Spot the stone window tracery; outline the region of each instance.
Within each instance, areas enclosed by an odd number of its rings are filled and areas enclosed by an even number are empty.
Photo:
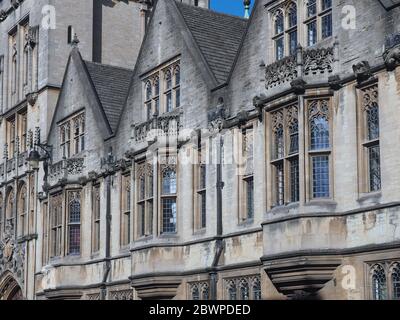
[[[180,61],[175,61],[165,66],[160,66],[158,70],[153,72],[152,74],[146,77],[143,82],[144,98],[144,103],[146,114],[146,119],[147,121],[151,120],[153,116],[162,114],[160,113],[170,112],[174,109],[180,107],[181,103],[181,92],[180,88],[181,78]],[[160,98],[160,90],[162,94]]]
[[[126,174],[121,176],[121,189],[122,187],[121,194],[121,220],[120,224],[121,232],[121,246],[126,246],[130,243],[131,231],[131,195],[132,197],[131,190],[131,174]]]
[[[210,299],[209,294],[209,286],[208,282],[195,282],[197,283],[193,283],[189,284],[190,299],[193,300],[208,300]]]
[[[329,100],[325,99],[321,99],[319,100],[312,100],[308,102],[309,144],[309,160],[311,167],[311,195],[312,199],[330,198],[331,194],[330,179],[330,157],[331,153],[330,128],[330,121]]]
[[[200,138],[196,152],[197,150],[197,162],[194,167],[195,196],[196,202],[195,200],[196,213],[194,217],[194,226],[195,230],[200,230],[206,228],[207,222],[207,160],[207,143],[203,143]]]
[[[77,115],[75,115],[64,121],[59,125],[59,136],[61,157],[68,158],[81,152],[85,150],[85,114],[86,113],[82,112]]]
[[[62,211],[63,207],[62,204],[63,198],[62,194],[58,194],[50,197],[50,253],[50,257],[56,257],[61,256],[62,252],[62,240],[63,216]]]
[[[379,103],[379,94],[377,84],[370,87],[362,89],[360,98],[362,107],[361,108],[363,122],[359,124],[362,129],[361,137],[363,165],[365,169],[364,173],[362,175],[362,179],[367,183],[362,183],[365,187],[363,188],[365,192],[376,192],[381,190],[381,170],[380,147]]]
[[[261,281],[260,276],[248,276],[236,278],[225,280],[225,298],[229,300],[261,300]]]
[[[241,181],[243,193],[244,194],[240,197],[244,200],[240,202],[243,204],[241,215],[241,222],[253,220],[254,216],[254,127],[250,125],[242,129],[242,156],[244,168],[244,171],[241,177]]]
[[[369,282],[370,298],[374,300],[400,300],[400,261],[386,261],[373,264],[369,267]]]
[[[282,206],[288,203],[294,203],[300,201],[299,174],[299,145],[298,106],[294,104],[276,111],[271,114],[272,140],[271,142],[272,148],[271,162],[273,170],[273,206]]]
[[[11,225],[14,226],[14,205],[15,197],[13,188],[9,188],[7,192],[6,205],[6,223]]]
[[[138,228],[137,232],[139,237],[143,237],[151,235],[153,232],[152,224],[153,226],[153,216],[154,200],[153,202],[154,193],[153,189],[154,185],[153,179],[154,179],[153,171],[153,167],[151,163],[147,162],[142,162],[137,164],[136,177],[138,185],[137,205],[138,221]]]
[[[100,200],[101,202],[100,193],[100,185],[94,185],[92,191],[92,252],[94,253],[99,251],[100,249],[100,230],[101,216],[100,207],[101,209]]]
[[[161,189],[161,215],[162,219],[161,224],[161,234],[176,233],[177,231],[177,174],[176,157],[167,156],[168,162],[160,165]]]
[[[19,217],[18,226],[18,231],[19,229],[18,235],[21,237],[25,235],[26,226],[27,210],[27,189],[25,184],[24,184],[20,186],[18,197],[18,219]]]
[[[67,233],[68,239],[68,255],[76,255],[80,254],[81,242],[81,191],[70,191],[66,194],[68,194],[68,229]]]

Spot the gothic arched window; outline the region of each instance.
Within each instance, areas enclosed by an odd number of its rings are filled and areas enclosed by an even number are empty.
[[[257,276],[253,281],[252,286],[253,300],[261,300],[261,283],[259,278]]]
[[[127,246],[130,242],[131,228],[130,230],[131,222],[131,176],[132,175],[128,174],[121,177],[122,181],[121,189],[121,202],[122,200],[121,207],[121,234],[120,241],[122,246]]]
[[[147,81],[145,85],[145,102],[146,114],[147,120],[150,120],[152,116],[152,86],[150,81]]]
[[[24,236],[25,234],[26,227],[27,207],[27,189],[25,184],[24,184],[20,187],[18,197],[18,206],[17,204],[18,212],[18,219],[19,217],[18,226],[18,235],[20,236]]]
[[[386,274],[384,268],[380,265],[375,265],[372,269],[371,277],[372,287],[372,296],[374,300],[386,300],[387,298],[387,289]]]
[[[329,122],[326,116],[324,115],[317,115],[310,120],[311,140],[311,149],[314,150],[328,149],[330,147],[329,132]]]
[[[400,300],[400,263],[395,263],[391,268],[391,277],[392,291],[393,299],[396,300]]]
[[[192,299],[193,300],[200,300],[200,295],[199,288],[197,284],[193,284],[195,285],[192,285],[191,293]]]
[[[80,254],[80,250],[81,242],[80,243],[81,235],[81,230],[80,226],[81,222],[81,205],[80,192],[78,191],[68,192],[68,254]]]
[[[172,77],[170,69],[165,72],[165,90],[164,94],[165,98],[165,111],[168,112],[172,111],[173,107],[172,102]]]
[[[180,106],[180,67],[178,66],[176,66],[174,70],[174,80],[175,78],[174,84],[175,102],[175,108],[181,107]]]
[[[201,287],[201,294],[202,300],[209,300],[209,287],[208,283],[203,283]]]
[[[227,285],[227,288],[228,300],[237,300],[237,289],[236,284],[234,280],[230,280]]]
[[[176,171],[175,167],[167,166],[162,169],[162,195],[161,193],[162,201],[162,233],[175,233],[176,231],[177,209],[176,202],[177,182]]]
[[[7,221],[11,223],[13,226],[14,218],[14,203],[15,199],[14,192],[12,188],[9,188],[7,193],[6,204],[6,217]]]
[[[274,39],[275,45],[275,52],[276,60],[281,60],[285,55],[285,49],[284,22],[284,16],[282,11],[278,10],[275,15],[274,24],[275,35]]]
[[[159,78],[157,75],[154,79],[154,94],[153,98],[154,102],[154,112],[158,115],[160,111],[160,105],[159,101],[160,101],[159,97],[160,93],[160,83]]]
[[[289,51],[289,55],[294,55],[296,52],[298,42],[297,31],[297,7],[295,3],[291,3],[287,10],[288,28],[289,28],[287,32],[288,34]]]
[[[239,286],[240,300],[249,300],[250,298],[250,293],[248,281],[245,279],[241,279],[243,280],[240,280]]]
[[[378,103],[379,99],[378,87],[376,85],[362,90],[362,110],[364,122],[361,126],[364,127],[363,139],[362,144],[365,166],[368,170],[365,180],[366,192],[375,192],[381,190],[381,171],[380,148],[380,144],[379,107]]]

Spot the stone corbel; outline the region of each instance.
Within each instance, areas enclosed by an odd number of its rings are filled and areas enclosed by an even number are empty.
[[[388,37],[383,55],[384,62],[388,71],[392,71],[397,68],[400,64],[400,34],[395,34],[397,35],[392,35]]]
[[[32,93],[27,93],[26,96],[27,102],[28,100],[29,105],[33,107],[34,106],[36,102],[38,97],[38,93],[36,92],[30,92]]]
[[[298,78],[290,82],[291,87],[297,95],[301,95],[305,93],[306,87],[307,84],[305,80],[301,78]]]
[[[341,89],[343,87],[340,76],[338,75],[333,75],[328,78],[328,82],[331,88],[331,89],[336,91]]]

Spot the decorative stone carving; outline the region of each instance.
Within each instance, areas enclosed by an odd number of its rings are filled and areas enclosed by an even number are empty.
[[[133,300],[133,290],[131,289],[126,290],[114,291],[110,292],[110,300]]]
[[[280,85],[284,83],[292,80],[298,77],[297,67],[296,56],[289,56],[270,65],[266,67],[265,82],[266,80],[265,87],[268,89]]]
[[[334,47],[330,47],[324,48],[311,49],[304,51],[303,57],[304,65],[304,75],[323,73],[327,72],[330,73],[333,71],[334,55]]]
[[[341,82],[340,76],[338,75],[333,75],[328,78],[328,82],[331,88],[331,89],[336,90],[340,90],[343,86]]]
[[[385,48],[385,53],[384,51],[383,57],[385,64],[388,70],[391,71],[395,69],[396,67],[400,65],[400,34],[396,34],[388,37]]]
[[[370,79],[372,76],[371,68],[368,61],[362,61],[354,65],[353,66],[353,71],[356,77],[358,82],[360,83]]]
[[[36,92],[31,92],[26,95],[27,100],[30,106],[34,106],[36,102],[38,97],[38,93]]]
[[[222,97],[220,97],[218,101],[218,103],[216,107],[208,112],[208,128],[210,132],[218,132],[222,130],[224,126],[227,115],[227,111]]]
[[[0,10],[0,22],[4,21],[6,19],[8,15],[7,14],[4,10]]]
[[[4,237],[2,241],[0,241],[0,275],[7,271],[12,272],[20,284],[24,285],[24,272],[25,250],[24,243],[18,243],[15,241],[14,230],[14,225],[11,219],[6,222]]]
[[[77,159],[69,159],[65,160],[66,164],[66,169],[68,174],[74,175],[81,174],[83,171],[84,158],[79,158]]]
[[[168,113],[168,115],[156,116],[149,120],[145,122],[138,125],[133,125],[133,130],[134,138],[136,142],[145,141],[146,139],[150,139],[155,138],[152,136],[164,136],[168,135],[171,136],[176,135],[177,137],[182,126],[181,121],[181,112],[179,111]]]
[[[304,93],[306,89],[306,85],[307,83],[302,78],[298,78],[298,79],[293,80],[290,84],[295,93],[299,95]]]

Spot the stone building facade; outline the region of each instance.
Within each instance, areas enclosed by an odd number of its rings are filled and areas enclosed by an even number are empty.
[[[399,232],[400,154],[393,142],[400,135],[398,109],[400,102],[400,9],[398,1],[256,0],[249,20],[210,11],[208,1],[80,1],[71,7],[56,5],[57,28],[46,31],[41,29],[42,8],[48,3],[0,0],[1,48],[0,80],[2,111],[1,134],[4,144],[0,201],[0,299],[193,299],[197,300],[218,299],[400,299],[400,236]]]

